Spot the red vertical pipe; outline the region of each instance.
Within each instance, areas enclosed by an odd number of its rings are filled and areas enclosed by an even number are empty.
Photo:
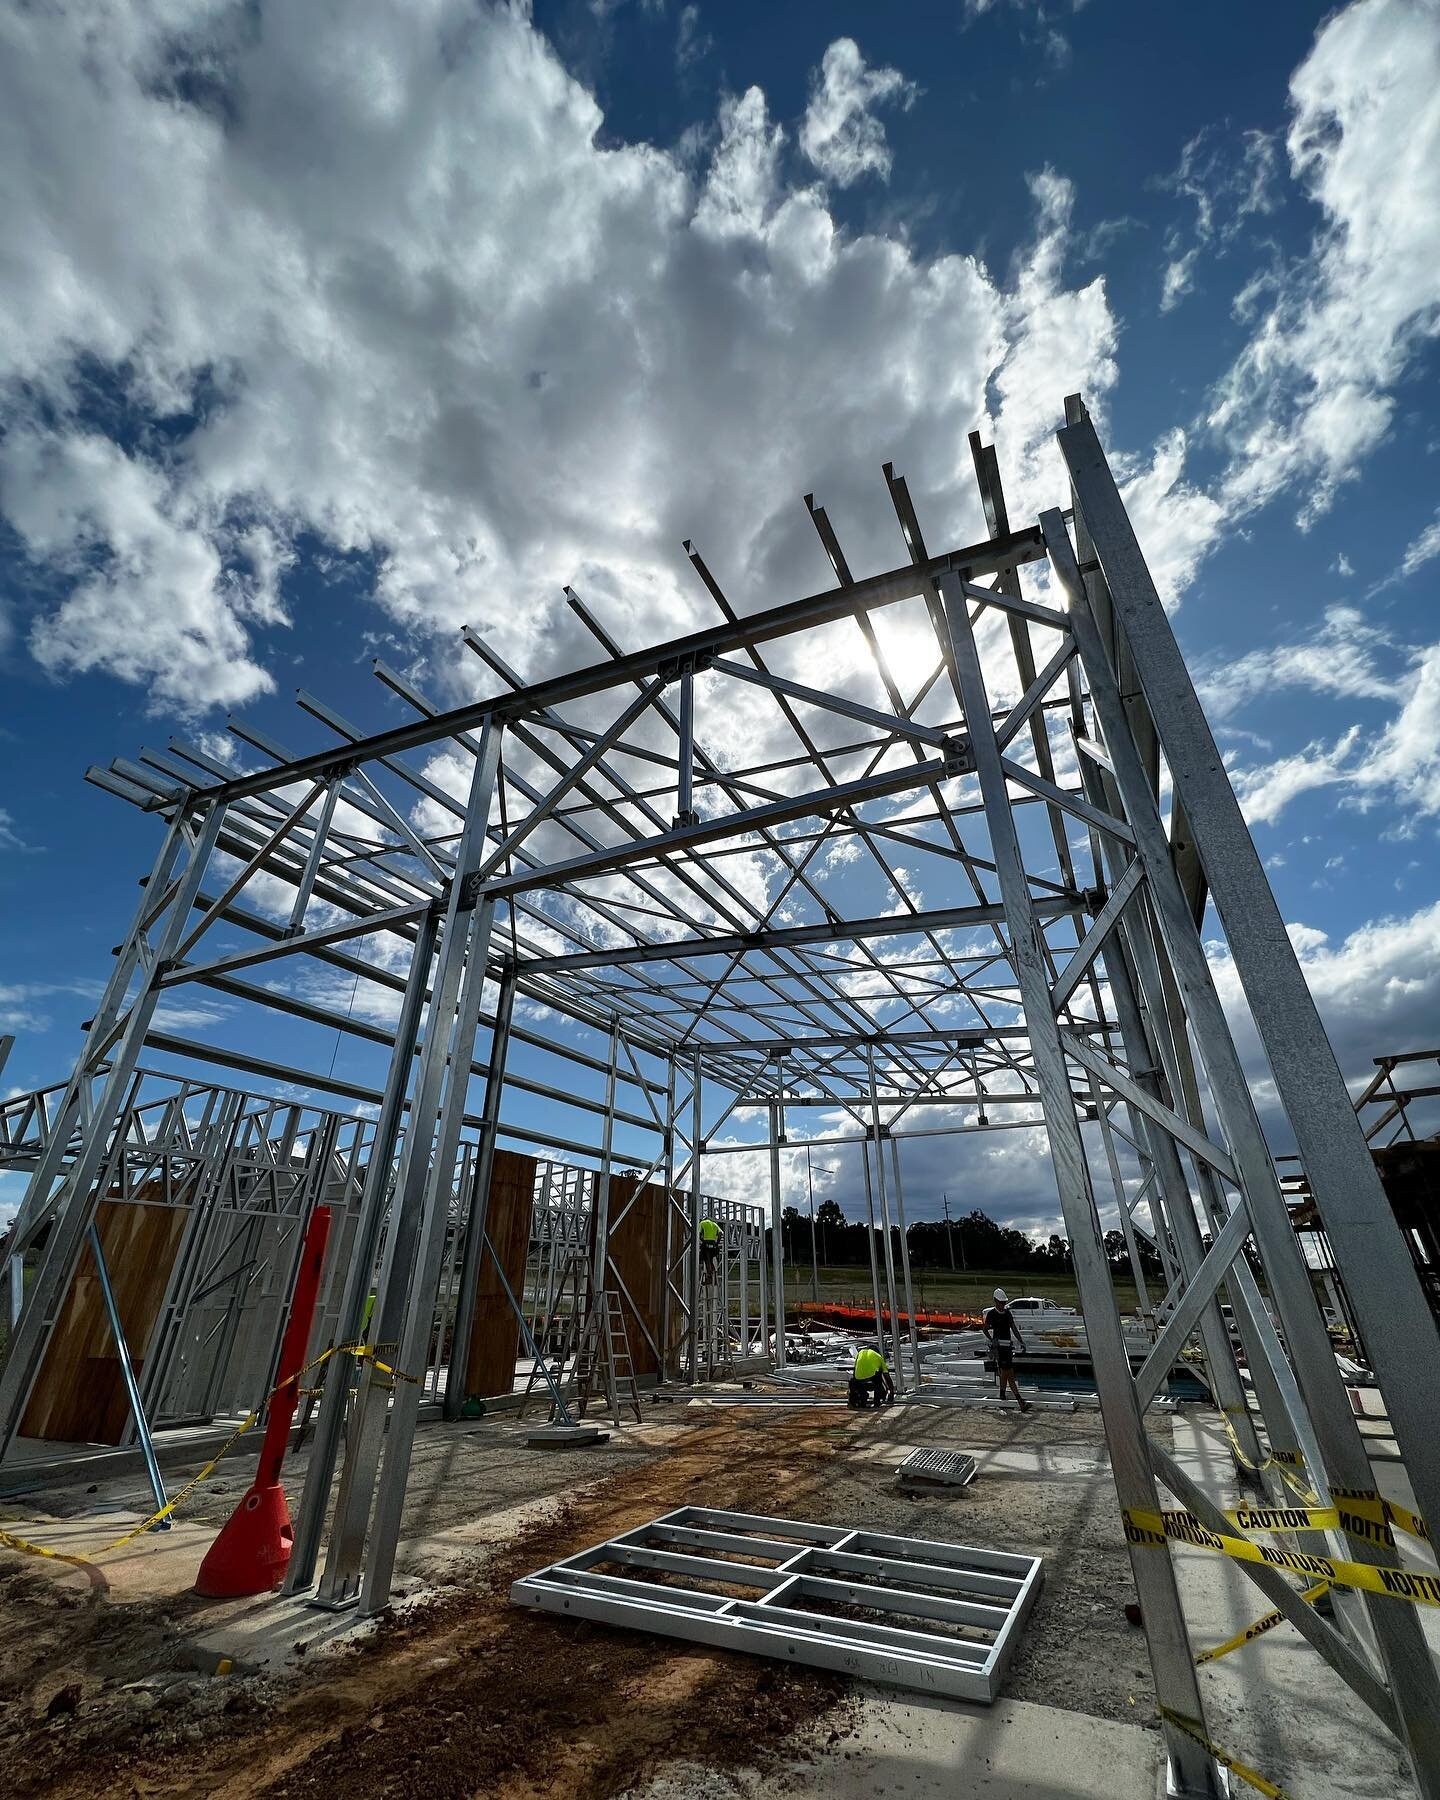
[[[317,1301],[332,1217],[329,1206],[316,1206],[307,1231],[292,1297],[290,1313],[280,1352],[278,1386],[271,1402],[255,1485],[263,1487],[278,1484],[299,1394],[298,1374],[304,1366]]]

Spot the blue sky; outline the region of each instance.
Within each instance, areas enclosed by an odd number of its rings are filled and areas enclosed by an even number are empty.
[[[1440,1037],[1440,627],[1440,415],[1440,11],[1432,0],[1362,0],[1343,8],[962,0],[900,9],[580,0],[516,11],[442,1],[291,7],[169,0],[160,5],[13,9],[0,23],[0,649],[8,703],[0,717],[0,1030],[17,1034],[7,1089],[62,1079],[153,850],[150,824],[82,781],[85,765],[181,734],[215,743],[232,708],[300,751],[323,741],[290,698],[301,684],[371,728],[400,716],[368,671],[379,653],[448,702],[488,687],[454,634],[474,622],[529,676],[592,658],[559,593],[572,580],[628,647],[706,617],[678,542],[692,534],[743,611],[826,580],[798,497],[816,491],[860,572],[896,560],[879,465],[891,458],[909,479],[931,543],[981,536],[964,438],[977,425],[998,443],[1014,515],[1059,494],[1050,438],[1066,391],[1085,391],[1116,461],[1347,1073]],[[1055,1205],[1034,1153],[916,1151],[912,1211],[934,1212],[945,1189],[1041,1230]],[[298,1025],[285,1046],[303,1064],[377,1082],[374,1053]],[[267,1052],[264,1037],[211,998],[186,1028]],[[1264,1102],[1266,1080],[1219,944],[1215,964]],[[854,1210],[849,1166],[823,1182]]]

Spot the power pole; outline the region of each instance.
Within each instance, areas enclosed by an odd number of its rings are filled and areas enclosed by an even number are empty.
[[[812,1300],[817,1306],[819,1302],[818,1275],[818,1265],[816,1245],[816,1223],[813,1193],[813,1177],[810,1145],[806,1145],[807,1170],[807,1185],[809,1196],[810,1229],[812,1260]]]
[[[956,1266],[953,1234],[948,1207],[948,1191],[942,1197],[947,1232],[950,1266],[954,1273]]]

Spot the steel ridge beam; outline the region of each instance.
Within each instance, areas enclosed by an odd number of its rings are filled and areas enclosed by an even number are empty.
[[[952,572],[966,579],[1043,558],[1045,553],[1038,525],[946,553],[920,565],[912,564],[769,609],[612,660],[532,684],[516,692],[476,702],[342,746],[333,746],[276,769],[261,771],[191,793],[187,806],[203,798],[230,801],[332,770],[337,764],[372,760],[422,746],[483,723],[487,717],[522,718],[534,710],[577,699],[659,671],[663,667],[783,637],[803,627],[828,623],[857,611],[887,606],[919,596],[937,576]]]

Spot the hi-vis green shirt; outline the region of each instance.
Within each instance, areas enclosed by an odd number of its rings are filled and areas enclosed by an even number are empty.
[[[709,1244],[718,1243],[721,1235],[717,1222],[712,1219],[706,1218],[701,1221],[700,1228],[700,1236],[703,1242]]]
[[[854,1366],[854,1378],[858,1380],[869,1380],[882,1371],[887,1371],[887,1365],[882,1355],[876,1350],[867,1348],[860,1351],[856,1358]]]

